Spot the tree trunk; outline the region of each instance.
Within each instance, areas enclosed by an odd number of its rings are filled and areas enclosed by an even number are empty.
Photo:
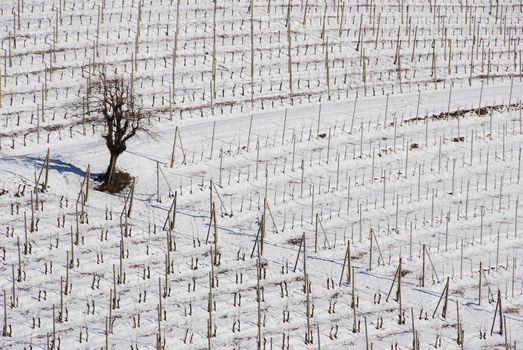
[[[107,185],[111,184],[111,183],[113,179],[116,168],[116,163],[120,153],[111,153],[109,166],[108,167],[104,177],[104,184]]]

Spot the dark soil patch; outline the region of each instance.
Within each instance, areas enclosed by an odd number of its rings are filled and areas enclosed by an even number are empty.
[[[113,176],[113,181],[109,184],[103,184],[103,183],[96,187],[97,190],[114,194],[119,193],[127,187],[129,186],[132,180],[131,176],[127,173],[122,171],[116,171]],[[98,180],[103,181],[104,174]]]

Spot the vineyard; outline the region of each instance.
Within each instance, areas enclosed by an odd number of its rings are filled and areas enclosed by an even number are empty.
[[[523,346],[523,209],[522,151],[523,141],[523,3],[519,0],[385,0],[5,0],[0,2],[0,343],[2,349],[396,349],[516,349]],[[130,139],[116,166],[130,176],[123,192],[109,193],[100,185],[109,161],[108,126],[92,106],[97,97],[93,88],[102,73],[125,80],[134,106],[143,112],[143,132]]]

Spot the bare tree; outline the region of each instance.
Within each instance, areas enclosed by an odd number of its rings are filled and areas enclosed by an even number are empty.
[[[104,124],[105,128],[104,138],[108,149],[110,153],[110,159],[109,164],[103,179],[105,185],[109,185],[113,182],[118,158],[127,149],[126,142],[140,132],[148,132],[143,122],[149,116],[144,110],[136,106],[134,92],[128,82],[123,77],[108,77],[104,70],[97,75],[90,87],[86,101],[88,110],[92,117]]]

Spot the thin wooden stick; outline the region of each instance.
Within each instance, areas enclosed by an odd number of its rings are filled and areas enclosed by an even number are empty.
[[[351,272],[350,274],[351,268],[350,245],[350,240],[348,240],[347,243],[347,248],[345,253],[344,260],[342,267],[342,270],[340,274],[339,286],[341,286],[346,266],[347,266],[347,283],[351,283]]]

